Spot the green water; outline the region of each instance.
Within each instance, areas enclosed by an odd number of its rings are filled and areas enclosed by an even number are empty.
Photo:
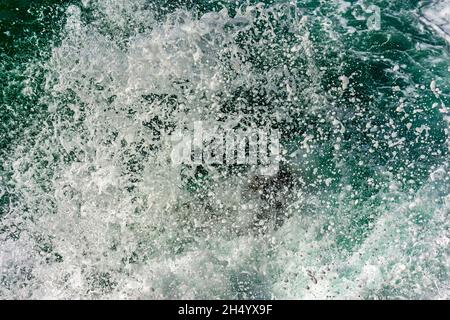
[[[107,1],[6,1],[0,5],[0,159],[0,268],[0,296],[4,298],[266,298],[364,298],[448,298],[449,209],[448,152],[450,59],[447,42],[431,28],[421,22],[422,8],[433,5],[429,1],[297,1],[295,6],[282,1]],[[196,121],[231,121],[240,115],[242,127],[252,123],[279,129],[285,154],[282,165],[298,183],[286,193],[276,189],[286,200],[281,209],[246,192],[248,168],[185,167],[180,171],[169,164],[166,140],[174,129],[188,127]],[[286,217],[282,226],[256,231],[251,220],[267,210]],[[380,30],[369,29],[370,4],[381,8]]]

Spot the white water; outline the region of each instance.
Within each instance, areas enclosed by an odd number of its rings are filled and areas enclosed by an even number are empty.
[[[253,8],[232,19],[225,11],[210,13],[198,18],[185,11],[177,11],[161,23],[155,21],[143,1],[127,1],[110,0],[97,2],[97,9],[104,17],[91,24],[81,22],[79,8],[68,7],[64,40],[53,48],[51,60],[47,62],[47,95],[41,99],[48,105],[50,126],[43,126],[38,137],[21,143],[5,165],[12,167],[16,189],[20,191],[20,200],[1,221],[0,250],[3,283],[0,294],[4,298],[183,298],[374,298],[383,297],[448,298],[449,224],[448,167],[439,168],[419,192],[410,194],[397,191],[394,184],[383,197],[393,197],[391,205],[357,205],[345,201],[353,191],[348,190],[330,197],[336,201],[323,202],[319,195],[297,190],[286,211],[292,218],[278,230],[257,236],[250,231],[253,215],[263,205],[258,198],[245,198],[247,177],[238,175],[221,177],[219,172],[213,173],[205,201],[200,200],[182,186],[183,178],[179,170],[170,164],[169,134],[163,131],[160,140],[146,124],[156,117],[179,128],[190,127],[197,120],[215,121],[220,114],[219,101],[242,86],[254,89],[265,83],[265,90],[282,95],[294,92],[298,99],[308,102],[309,113],[329,106],[329,94],[320,90],[321,73],[314,63],[314,47],[303,19],[297,20],[297,47],[288,49],[300,56],[306,67],[301,78],[289,78],[290,65],[258,73],[236,43],[235,33],[248,27],[257,11],[264,20],[265,9]],[[375,218],[368,237],[350,253],[337,246],[339,237],[350,232],[355,218],[372,214]],[[177,97],[176,107],[166,98],[152,101],[144,97],[150,94],[173,95]],[[262,110],[265,117],[287,117],[287,110]],[[332,115],[323,121],[342,130]],[[295,83],[281,86],[276,84],[286,77]],[[260,44],[269,50],[276,45],[275,41]],[[61,154],[73,160],[64,162]],[[227,115],[227,119],[235,119],[235,115]],[[132,161],[136,167],[130,171]]]
[[[450,1],[446,0],[440,0],[430,5],[425,7],[421,12],[421,21],[426,24],[430,26],[443,37],[450,42]]]

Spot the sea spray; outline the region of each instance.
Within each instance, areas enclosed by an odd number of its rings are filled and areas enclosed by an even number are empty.
[[[5,117],[8,132],[19,132],[21,139],[9,134],[6,152],[1,152],[0,295],[5,298],[177,298],[181,299],[242,298],[448,298],[448,115],[448,53],[445,42],[420,22],[418,8],[405,4],[391,4],[381,11],[380,28],[371,28],[368,22],[377,20],[367,0],[352,4],[341,1],[260,3],[246,2],[232,4],[209,1],[183,5],[176,2],[107,0],[82,2],[59,7],[61,31],[48,48],[42,47],[41,57],[2,71],[24,87],[17,94],[32,100],[38,116],[24,122],[26,104],[10,99],[10,91],[3,94],[2,107],[18,113],[19,127]],[[265,128],[281,131],[281,167],[296,183],[262,182],[263,187],[254,187],[257,180],[250,166],[204,165],[173,166],[171,138],[176,131],[191,132],[198,121],[232,124],[236,129]],[[276,227],[272,220],[260,218],[274,211],[284,221]],[[281,195],[285,202],[276,208],[272,200]],[[370,1],[370,5],[385,8],[386,1]],[[27,70],[18,79],[17,70]],[[12,79],[6,90],[14,90]]]

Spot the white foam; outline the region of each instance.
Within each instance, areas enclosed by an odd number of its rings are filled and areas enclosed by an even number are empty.
[[[421,10],[421,15],[420,20],[424,23],[430,26],[441,35],[445,39],[450,42],[450,0],[440,0],[426,7]]]
[[[170,164],[169,132],[161,130],[161,141],[150,127],[162,121],[181,129],[189,128],[197,120],[215,120],[220,112],[216,98],[227,99],[238,89],[265,90],[274,98],[293,95],[307,106],[306,113],[329,107],[328,94],[321,89],[321,75],[315,63],[316,52],[304,18],[290,26],[296,33],[295,51],[280,44],[274,30],[266,29],[267,42],[245,43],[244,49],[235,39],[238,32],[251,26],[256,16],[266,22],[269,9],[253,7],[233,19],[226,10],[208,13],[198,18],[190,12],[180,9],[158,23],[142,1],[83,1],[84,6],[92,5],[102,19],[85,25],[77,7],[69,7],[67,24],[60,44],[53,48],[47,67],[44,102],[49,106],[49,124],[35,137],[22,141],[7,161],[19,200],[0,222],[1,298],[187,298],[203,299],[246,297],[253,298],[360,298],[382,294],[386,285],[392,285],[387,296],[411,297],[418,278],[425,288],[417,288],[417,297],[446,296],[447,279],[440,279],[440,271],[448,269],[448,203],[436,204],[436,193],[446,176],[440,171],[433,174],[429,186],[410,199],[408,193],[401,194],[395,186],[386,197],[399,196],[397,205],[376,207],[371,203],[356,209],[357,202],[349,201],[353,190],[348,187],[325,203],[314,193],[296,192],[291,204],[283,213],[290,217],[289,223],[261,237],[250,232],[255,213],[264,204],[259,197],[245,195],[246,175],[222,178],[218,172],[211,171],[206,200],[187,189],[186,180],[193,177],[193,171],[182,172]],[[338,246],[344,236],[352,237],[354,221],[374,214],[371,233],[355,253]],[[267,55],[288,52],[281,65],[261,71],[251,64],[246,47],[263,50]],[[299,154],[299,163],[311,163],[318,143],[312,134],[306,133]],[[340,142],[345,129],[333,114],[322,119],[335,129],[335,142]],[[294,111],[268,108],[260,116],[268,118],[276,115],[289,119]],[[422,209],[431,223],[423,227],[416,223]],[[290,59],[304,61],[301,70],[290,70]],[[171,94],[183,108],[168,103]],[[335,181],[314,175],[314,180],[324,179],[326,186]],[[348,79],[342,77],[342,88],[349,90]],[[402,291],[395,291],[397,280],[403,285]],[[160,98],[152,101],[150,94],[159,94]],[[234,107],[242,102],[232,101]],[[436,281],[440,286],[431,289]]]

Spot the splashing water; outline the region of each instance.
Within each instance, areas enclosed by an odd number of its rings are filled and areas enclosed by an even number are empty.
[[[0,298],[205,299],[222,298],[269,299],[336,299],[449,298],[449,121],[449,53],[442,25],[433,24],[433,4],[415,1],[263,1],[221,1],[84,0],[54,6],[40,0],[31,8],[0,7],[1,47],[0,73],[2,79],[0,149]],[[190,130],[196,121],[236,123],[243,129],[255,125],[280,129],[283,159],[281,172],[290,179],[267,182],[266,188],[253,190],[251,167],[171,165],[171,135],[178,130]],[[380,29],[367,28],[375,7],[382,8]],[[283,218],[275,227],[271,218],[259,219],[268,212]],[[283,198],[282,204],[272,202],[272,198]]]

